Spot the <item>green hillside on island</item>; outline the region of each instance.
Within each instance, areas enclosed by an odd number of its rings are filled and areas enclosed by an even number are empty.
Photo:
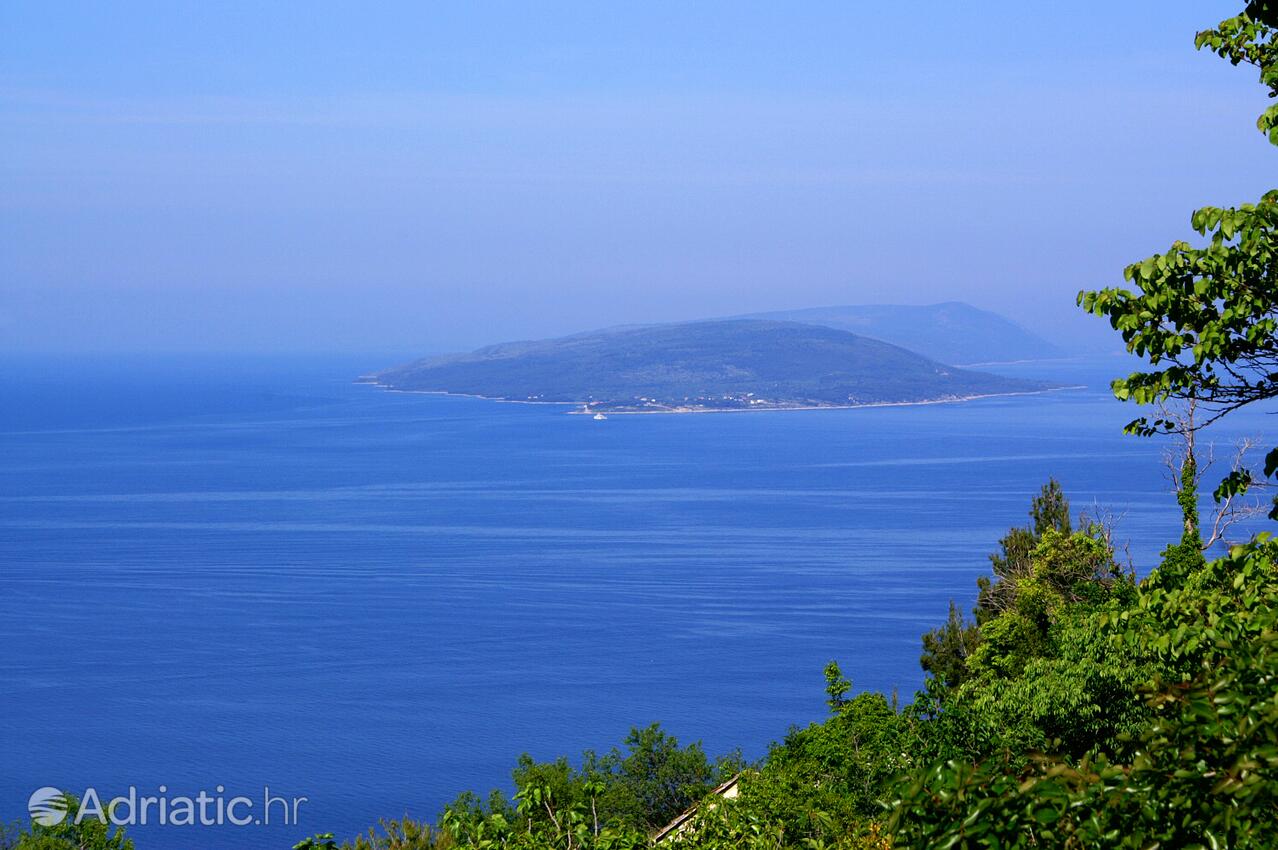
[[[832,328],[795,322],[737,319],[612,329],[549,340],[507,343],[480,348],[472,353],[425,359],[369,376],[368,380],[390,389],[467,394],[506,400],[584,403],[594,410],[637,412],[798,408],[952,400],[976,396],[1039,391],[1050,385],[951,367],[892,344]]]

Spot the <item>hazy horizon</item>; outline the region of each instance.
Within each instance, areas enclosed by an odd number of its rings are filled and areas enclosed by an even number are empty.
[[[1229,2],[1096,4],[1059,9],[994,2],[977,11],[936,4],[904,18],[899,11],[834,4],[647,4],[641,8],[393,3],[372,8],[219,6],[6,4],[0,22],[10,37],[0,65],[2,123],[0,350],[8,352],[439,352],[611,326],[844,304],[964,302],[1005,315],[1054,342],[1117,349],[1112,330],[1072,306],[1077,290],[1120,283],[1123,265],[1188,236],[1192,208],[1252,201],[1269,147],[1253,123],[1266,102],[1253,74],[1193,50],[1193,33],[1237,11]]]

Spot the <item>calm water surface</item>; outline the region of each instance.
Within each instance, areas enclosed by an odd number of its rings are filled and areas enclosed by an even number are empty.
[[[601,423],[552,407],[382,392],[349,380],[384,360],[5,361],[0,392],[0,821],[24,817],[29,793],[38,787],[194,794],[221,785],[234,794],[304,796],[299,826],[134,829],[142,849],[284,847],[317,830],[348,836],[384,816],[433,817],[458,791],[506,785],[513,760],[525,750],[540,758],[617,744],[631,726],[659,720],[678,737],[758,756],[792,724],[818,719],[824,710],[821,667],[837,657],[858,688],[911,693],[919,684],[919,634],[944,618],[949,598],[970,605],[986,554],[1009,525],[1024,522],[1029,495],[1051,474],[1062,480],[1077,509],[1097,504],[1119,517],[1118,530],[1142,571],[1178,531],[1156,443],[1119,434],[1134,410],[1109,400],[1104,381],[1123,370],[1118,361],[1020,365],[1002,371],[1088,384],[1087,390],[948,405],[781,413],[615,416]],[[1227,421],[1215,438],[1264,433],[1263,416]]]

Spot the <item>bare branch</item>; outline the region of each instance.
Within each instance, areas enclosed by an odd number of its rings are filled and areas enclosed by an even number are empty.
[[[1217,543],[1229,543],[1227,535],[1233,527],[1266,514],[1264,506],[1257,499],[1244,499],[1244,494],[1231,492],[1226,494],[1223,500],[1217,505],[1211,525],[1211,534],[1203,541],[1203,551],[1207,550]],[[1231,463],[1231,472],[1247,470],[1247,453],[1255,447],[1257,441],[1253,438],[1247,437],[1238,441]],[[1252,472],[1251,478],[1254,482],[1259,477]]]

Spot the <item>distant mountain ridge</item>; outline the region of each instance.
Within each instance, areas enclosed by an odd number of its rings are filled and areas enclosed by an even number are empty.
[[[856,305],[823,307],[749,314],[732,318],[801,322],[835,328],[885,341],[950,365],[982,364],[1063,357],[1062,349],[1001,315],[960,302],[944,302],[930,305]]]
[[[754,319],[730,319],[603,330],[550,340],[513,342],[484,347],[471,353],[424,359],[369,376],[366,380],[391,389],[455,393],[510,400],[584,403],[594,410],[640,412],[794,408],[953,400],[975,396],[1036,391],[1048,388],[1046,384],[950,367],[889,343],[818,324]]]

